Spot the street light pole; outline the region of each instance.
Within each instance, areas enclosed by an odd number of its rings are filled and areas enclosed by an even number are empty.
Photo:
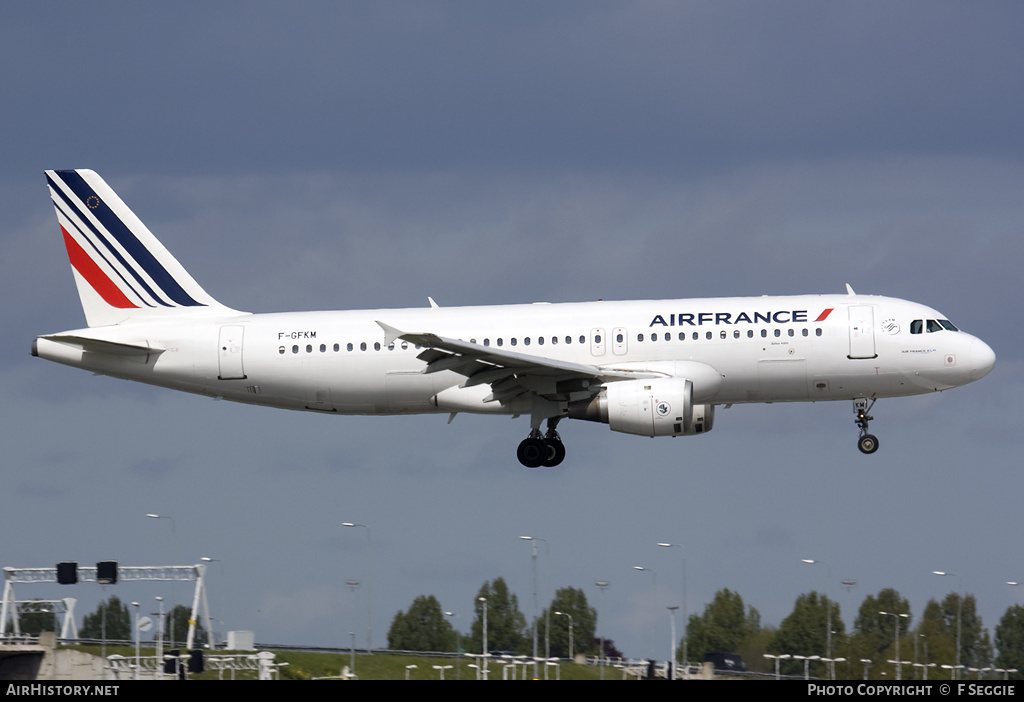
[[[829,585],[832,579],[830,565],[822,561],[813,559],[802,559],[802,562],[809,564],[821,564],[826,567],[827,577],[825,592],[827,620],[826,653],[826,658],[832,658],[831,643],[831,634],[832,630],[831,615],[831,603],[829,597]],[[834,668],[832,677],[834,680]]]
[[[955,670],[956,679],[959,679],[961,663],[960,655],[961,647],[961,626],[963,595],[962,578],[958,575],[954,573],[942,571],[933,571],[933,574],[941,576],[953,576],[957,578],[958,582],[958,601],[957,624]]]
[[[372,612],[373,608],[372,587],[373,556],[372,547],[372,537],[370,528],[364,524],[345,522],[342,526],[353,528],[365,528],[367,535],[367,572],[365,577],[367,597],[367,652],[371,654],[373,649],[372,642]]]
[[[899,621],[900,617],[909,619],[911,615],[903,613],[896,613],[880,611],[879,614],[894,617],[895,633],[894,631],[895,645],[896,671],[896,679],[901,680],[901,674],[902,662],[900,656],[900,641],[899,637],[900,629],[900,623]]]

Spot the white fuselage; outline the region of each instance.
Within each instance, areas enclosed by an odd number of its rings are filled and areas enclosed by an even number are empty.
[[[43,358],[113,376],[230,400],[290,409],[355,414],[397,414],[459,411],[518,414],[528,410],[517,404],[486,401],[487,386],[461,388],[467,378],[452,371],[425,373],[420,347],[399,338],[389,345],[378,321],[411,332],[425,332],[530,356],[627,371],[648,371],[668,377],[683,376],[693,380],[693,401],[711,404],[835,400],[913,395],[952,388],[980,378],[993,367],[994,353],[983,341],[953,328],[928,329],[927,321],[943,318],[936,310],[904,300],[866,295],[805,295],[801,296],[636,301],[262,314],[218,313],[186,316],[72,331],[64,335],[154,348],[153,355],[102,353],[45,336],[36,340],[35,352]]]

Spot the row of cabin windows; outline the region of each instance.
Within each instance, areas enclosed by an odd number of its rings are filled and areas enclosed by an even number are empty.
[[[642,333],[637,334],[637,342],[657,342],[661,338],[665,341],[672,341],[672,332],[664,332],[662,337],[656,331],[648,334]],[[791,327],[785,331],[787,337],[796,337],[796,330]],[[616,333],[616,343],[624,343],[624,333]],[[372,345],[374,351],[381,351],[383,344],[375,341]],[[737,329],[732,331],[732,338],[737,339],[741,338],[741,331]],[[679,332],[677,336],[679,341],[686,341],[687,332]],[[367,342],[360,342],[359,351],[367,351],[369,347]],[[301,346],[296,344],[291,347],[292,354],[300,353]],[[729,333],[723,329],[718,335],[723,340],[728,339]],[[750,329],[746,330],[746,338],[755,338],[754,330]],[[768,329],[760,329],[760,338],[768,338]],[[351,342],[346,345],[346,351],[352,352],[357,347]],[[319,344],[320,353],[327,353],[328,344]],[[774,337],[779,338],[783,336],[782,329],[775,328]],[[806,327],[800,330],[800,336],[809,337],[809,331]],[[510,346],[518,346],[518,339],[513,336],[509,341]],[[500,347],[504,346],[504,339],[499,337],[495,341],[496,346]],[[700,332],[693,331],[691,340],[700,340]],[[711,341],[714,337],[713,331],[707,331],[704,337]],[[573,336],[564,336],[565,344],[573,344]],[[551,336],[550,343],[556,346],[559,342],[559,337]],[[307,344],[305,348],[306,353],[312,353],[315,345]],[[538,337],[535,342],[539,345],[545,345],[545,337]],[[340,352],[342,346],[336,342],[333,346],[333,352]],[[525,337],[522,345],[531,346],[531,337]],[[491,345],[491,338],[483,338],[483,345],[487,347]],[[579,344],[586,344],[586,335],[579,335]],[[602,343],[602,336],[597,334],[593,341],[598,344]],[[402,350],[408,349],[409,343],[403,341],[400,345]],[[822,336],[822,328],[815,328],[815,336]],[[286,347],[279,346],[279,354],[286,354]],[[386,348],[390,351],[395,350],[395,344],[391,343]],[[477,339],[470,339],[471,343],[477,343]],[[416,349],[420,348],[417,344]]]

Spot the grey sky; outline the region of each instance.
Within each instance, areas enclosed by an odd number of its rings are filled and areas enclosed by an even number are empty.
[[[210,603],[229,628],[255,629],[258,641],[347,645],[349,578],[365,579],[365,534],[339,525],[354,520],[374,528],[374,644],[383,646],[392,615],[421,594],[433,594],[469,628],[473,595],[483,582],[503,575],[530,615],[529,533],[550,541],[550,585],[583,587],[596,604],[595,578],[610,580],[601,627],[628,654],[649,655],[645,622],[655,617],[667,640],[667,604],[679,604],[679,552],[655,546],[660,540],[686,544],[690,614],[728,586],[777,626],[800,593],[825,588],[825,575],[799,559],[827,560],[845,620],[865,596],[893,586],[910,599],[914,615],[956,586],[929,571],[960,572],[990,629],[1018,595],[1002,583],[1024,578],[1019,542],[1022,364],[1017,316],[1024,254],[1023,10],[1017,3],[474,2],[77,4],[37,2],[6,7],[0,37],[2,111],[0,277],[8,331],[0,348],[5,457],[0,505],[0,566],[46,566],[63,559],[147,564],[214,556]],[[85,324],[41,171],[77,167],[97,169],[208,291],[229,306],[252,311],[421,306],[430,294],[443,306],[511,302],[843,292],[843,286],[928,303],[996,349],[997,369],[973,386],[934,396],[880,401],[874,412],[880,452],[861,456],[849,404],[745,406],[719,411],[714,432],[702,438],[647,440],[581,422],[562,425],[570,456],[558,471],[526,471],[513,457],[527,421],[476,417],[332,418],[232,405],[88,375],[28,357],[32,337]],[[91,610],[96,591],[20,587],[24,597],[75,596]],[[125,584],[115,591],[125,600],[169,593]],[[144,518],[147,512],[173,514],[179,527],[172,542],[168,524]],[[635,564],[658,570],[657,593]],[[856,577],[851,603],[837,583]]]

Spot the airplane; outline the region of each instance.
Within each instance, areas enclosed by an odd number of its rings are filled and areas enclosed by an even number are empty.
[[[49,170],[46,176],[88,327],[39,336],[31,344],[34,356],[101,374],[232,401],[295,410],[346,415],[449,414],[449,424],[459,412],[530,417],[530,431],[517,448],[517,460],[529,468],[559,466],[567,452],[556,428],[564,418],[606,423],[612,431],[648,437],[700,435],[714,429],[716,408],[748,403],[852,401],[861,453],[873,454],[879,441],[868,429],[876,399],[940,392],[981,379],[994,367],[995,353],[984,341],[960,330],[935,309],[901,299],[856,294],[848,284],[845,294],[528,304],[442,308],[430,297],[423,308],[255,314],[234,310],[216,301],[187,272],[96,172],[89,170]]]

